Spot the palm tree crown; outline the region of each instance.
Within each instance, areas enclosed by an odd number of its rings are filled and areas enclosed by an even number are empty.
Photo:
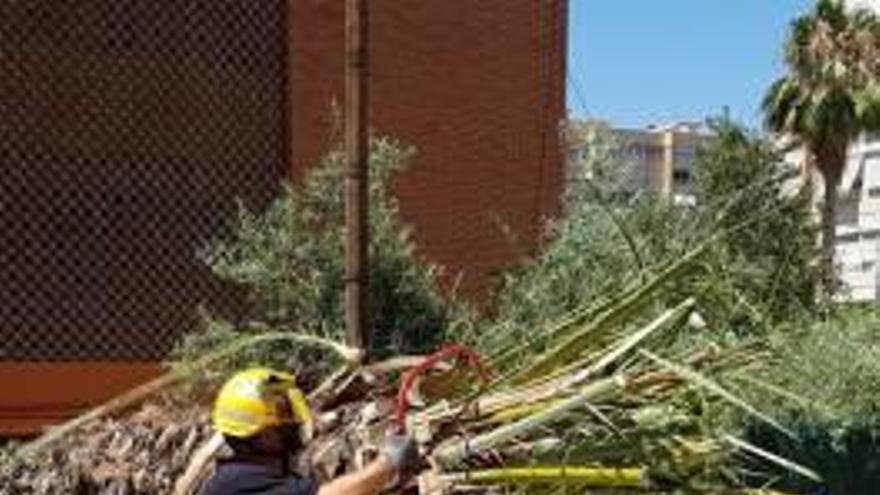
[[[823,256],[826,274],[825,292],[833,292],[833,253],[836,191],[844,169],[849,144],[862,133],[880,130],[880,21],[875,13],[864,9],[851,10],[840,0],[819,0],[812,11],[793,22],[785,50],[786,73],[769,88],[762,105],[768,129],[786,136],[805,148],[808,164],[818,170],[825,184],[825,199],[822,208]]]

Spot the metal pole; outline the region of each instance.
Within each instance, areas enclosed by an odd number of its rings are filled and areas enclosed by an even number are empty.
[[[368,137],[369,113],[368,85],[369,79],[369,30],[368,0],[346,0],[346,66],[345,141],[347,164],[345,180],[347,238],[346,243],[346,264],[345,297],[347,340],[349,345],[358,349],[366,350],[369,346],[367,305],[369,290],[368,242],[369,238],[368,213],[368,183],[369,141]]]

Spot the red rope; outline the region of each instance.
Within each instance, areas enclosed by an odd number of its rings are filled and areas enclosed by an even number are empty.
[[[396,423],[400,432],[406,432],[406,418],[409,407],[409,396],[417,378],[424,374],[438,363],[452,357],[457,357],[456,363],[464,362],[476,371],[484,387],[489,381],[489,376],[478,354],[466,346],[459,344],[447,344],[436,352],[426,357],[423,361],[409,369],[405,374],[397,396],[396,413]]]

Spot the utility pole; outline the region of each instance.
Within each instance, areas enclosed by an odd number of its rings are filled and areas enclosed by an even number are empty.
[[[368,278],[369,268],[368,252],[369,232],[368,218],[369,204],[369,176],[368,172],[369,156],[369,14],[368,10],[369,0],[346,0],[346,55],[345,145],[347,162],[345,180],[346,222],[347,233],[346,252],[345,298],[347,343],[354,348],[367,351],[369,343],[369,321],[368,308],[369,282]]]

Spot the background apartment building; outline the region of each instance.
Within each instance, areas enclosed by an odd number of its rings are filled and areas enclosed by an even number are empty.
[[[704,126],[697,123],[681,123],[637,129],[612,128],[607,122],[591,120],[571,122],[567,135],[568,161],[575,171],[589,161],[591,154],[601,152],[600,147],[611,147],[620,168],[620,187],[626,192],[650,191],[663,195],[671,195],[677,202],[688,204],[692,202],[693,166],[697,150],[713,138]],[[880,136],[866,135],[852,143],[838,198],[836,262],[843,288],[841,298],[853,301],[880,301]],[[786,161],[804,168],[804,155],[802,149],[786,154]],[[817,186],[822,185],[821,176],[814,174],[813,179]],[[820,188],[815,201],[821,201]]]
[[[618,171],[620,178],[619,185],[624,192],[633,193],[641,191],[651,191],[660,195],[673,197],[676,202],[692,203],[693,166],[698,148],[711,140],[711,134],[702,123],[683,122],[666,125],[650,126],[644,129],[633,129],[613,128],[606,122],[594,120],[571,122],[567,136],[569,165],[576,168],[589,162],[591,154],[602,152],[598,147],[611,147],[610,152],[622,170]]]
[[[847,185],[840,191],[836,231],[837,243],[836,253],[841,277],[845,285],[845,297],[857,301],[880,300],[880,271],[878,265],[880,254],[880,139],[873,136],[864,136],[850,146],[845,179]]]

